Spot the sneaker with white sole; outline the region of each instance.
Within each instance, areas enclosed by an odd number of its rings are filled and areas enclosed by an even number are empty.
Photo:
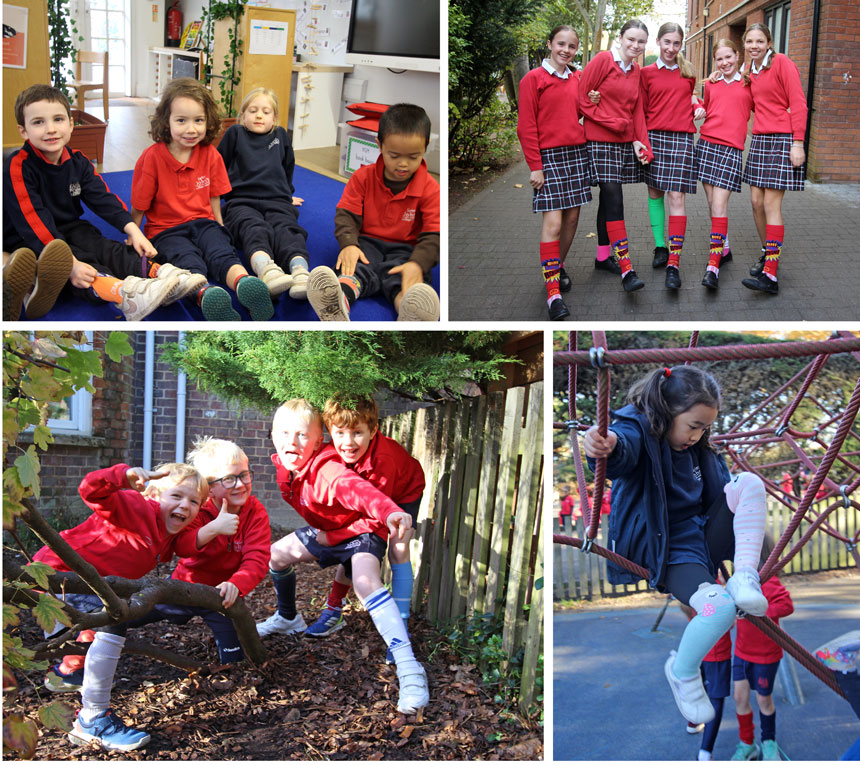
[[[42,250],[37,260],[36,280],[33,290],[25,301],[25,311],[28,319],[39,318],[49,312],[54,305],[61,291],[69,280],[75,259],[71,250],[67,243],[62,240],[55,239],[48,243]]]
[[[177,278],[176,284],[172,290],[161,305],[167,305],[189,295],[194,295],[206,286],[208,281],[204,275],[181,269],[169,263],[160,265],[156,274],[156,279],[166,279]]]
[[[750,744],[740,741],[735,751],[730,760],[734,761],[736,760],[740,761],[759,760],[761,752],[757,742]]]
[[[317,620],[307,628],[305,634],[310,637],[318,638],[327,636],[341,629],[344,625],[342,610],[329,607],[326,607],[321,613]]]
[[[686,720],[707,723],[715,717],[715,711],[705,691],[700,671],[690,678],[677,678],[674,673],[673,668],[677,653],[673,650],[664,665],[665,674],[680,712]]]
[[[285,273],[284,270],[273,261],[270,261],[262,267],[257,275],[262,280],[269,290],[271,296],[275,297],[285,292],[292,287],[293,281],[293,277],[289,274]]]
[[[783,759],[781,749],[775,740],[771,739],[769,740],[761,740],[761,760],[774,760],[778,761]]]
[[[325,266],[319,266],[310,273],[307,290],[307,297],[313,309],[321,321],[350,321],[350,311],[348,301],[341,288],[337,275],[332,269]]]
[[[425,670],[417,661],[412,660],[397,666],[397,673],[399,685],[399,694],[397,706],[398,711],[408,714],[415,712],[429,703],[429,689]]]
[[[692,723],[688,722],[686,726],[686,732],[689,734],[694,735],[702,732],[705,726],[705,723]]]
[[[300,613],[295,616],[292,620],[288,620],[276,612],[265,620],[256,624],[259,637],[264,637],[273,634],[287,634],[304,633],[307,629],[307,624]]]
[[[766,597],[762,593],[758,572],[751,568],[742,568],[735,571],[726,584],[725,589],[739,609],[750,615],[762,617],[766,615],[768,604]]]
[[[290,274],[293,282],[289,292],[290,297],[294,299],[307,299],[308,293],[308,289],[309,273],[308,269],[303,266],[294,266],[291,270]]]
[[[60,670],[60,665],[52,665],[44,680],[44,687],[53,693],[64,693],[79,692],[82,688],[84,677],[83,668],[67,674]]]
[[[83,722],[78,716],[68,737],[73,744],[99,743],[104,749],[123,751],[131,751],[141,748],[149,742],[151,737],[148,733],[127,726],[112,710],[108,709],[95,718],[88,724]]]
[[[179,277],[174,275],[161,279],[129,276],[124,279],[120,288],[122,299],[119,307],[127,321],[136,321],[142,319],[162,305],[177,285]]]
[[[438,295],[432,287],[425,283],[418,283],[409,288],[400,301],[397,321],[438,321],[440,316],[440,304]]]

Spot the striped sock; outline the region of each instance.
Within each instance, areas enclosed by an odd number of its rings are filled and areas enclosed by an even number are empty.
[[[359,280],[353,275],[345,276],[341,274],[338,278],[342,290],[350,306],[351,307],[360,294],[361,286]]]
[[[762,548],[766,522],[766,494],[763,482],[753,473],[738,473],[724,488],[729,508],[734,514],[733,525],[735,541],[734,570],[744,567],[757,571]]]
[[[550,303],[554,300],[560,298],[560,270],[561,266],[560,255],[560,245],[558,240],[550,242],[540,242],[540,256],[547,294],[547,302]]]
[[[667,267],[672,267],[679,268],[679,260],[685,237],[685,232],[687,219],[686,216],[670,216],[668,226],[669,255]]]
[[[387,589],[382,587],[369,595],[363,602],[373,621],[375,626],[382,637],[398,665],[405,661],[415,661],[409,637],[407,633],[406,626],[398,610],[396,603]]]
[[[618,261],[621,268],[621,274],[622,280],[632,269],[628,249],[628,242],[624,220],[619,220],[615,221],[607,221],[607,229],[612,249]]]
[[[763,271],[772,281],[777,281],[777,271],[784,235],[784,226],[776,226],[766,225],[766,244],[765,263]]]
[[[718,276],[721,259],[727,248],[727,217],[712,217],[711,222],[711,229],[709,255],[709,259],[707,270],[712,272]]]

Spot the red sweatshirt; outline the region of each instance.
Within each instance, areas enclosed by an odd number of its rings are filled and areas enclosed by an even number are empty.
[[[801,84],[798,68],[789,58],[782,54],[774,54],[771,67],[756,74],[750,73],[750,85],[754,104],[755,116],[752,133],[756,135],[782,133],[791,133],[794,140],[803,140],[805,136],[808,108]]]
[[[66,542],[103,576],[113,575],[136,580],[149,573],[160,560],[169,561],[173,556],[176,537],[167,533],[159,512],[159,502],[129,488],[126,476],[129,466],[124,463],[93,472],[86,476],[79,486],[80,496],[94,514],[74,528],[59,532]],[[69,570],[53,550],[46,546],[36,553],[34,559],[48,564],[58,571]]]
[[[703,659],[703,661],[717,662],[731,659],[732,653],[731,629],[725,632],[714,646]]]
[[[706,82],[704,93],[704,105],[707,115],[700,131],[701,138],[713,143],[734,147],[743,150],[745,143],[750,113],[753,105],[751,88],[744,85],[743,79],[727,84],[722,80],[716,83]]]
[[[783,649],[760,631],[752,624],[744,619],[738,619],[737,624],[737,632],[735,648],[735,655],[749,662],[764,664],[779,661],[783,655]],[[768,602],[766,615],[778,625],[780,617],[788,616],[795,610],[789,593],[776,576],[774,576],[762,584],[762,591]]]
[[[615,61],[611,51],[602,51],[587,64],[580,79],[579,90],[584,94],[597,89],[601,94],[600,104],[595,105],[586,97],[579,102],[579,108],[584,117],[584,129],[586,140],[592,141],[625,143],[639,140],[651,152],[640,95],[640,70],[635,61],[626,75]]]
[[[695,133],[696,129],[693,119],[694,111],[692,100],[695,83],[695,79],[681,77],[680,66],[674,69],[660,68],[655,63],[642,68],[640,75],[640,92],[645,120],[648,130],[670,131],[674,132]]]
[[[527,162],[531,170],[542,170],[540,151],[542,149],[585,144],[585,132],[579,122],[578,86],[581,73],[571,71],[565,79],[550,73],[542,66],[532,70],[521,80],[519,90],[519,108],[517,132]]]
[[[267,573],[270,556],[271,534],[267,511],[261,502],[252,494],[240,510],[238,531],[233,535],[218,535],[201,549],[197,550],[196,541],[198,530],[218,516],[219,512],[210,498],[203,506],[194,522],[180,534],[176,544],[176,552],[181,558],[171,578],[213,586],[230,580],[238,589],[243,598],[260,583]]]
[[[374,533],[387,541],[388,535],[386,520],[393,512],[402,512],[395,502],[343,464],[334,452],[321,449],[298,471],[292,474],[283,467],[277,454],[272,454],[272,461],[277,469],[277,481],[283,498],[313,527],[327,532],[329,544],[335,545],[364,533]]]

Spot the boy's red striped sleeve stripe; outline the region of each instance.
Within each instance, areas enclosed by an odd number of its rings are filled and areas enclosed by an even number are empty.
[[[46,245],[55,238],[36,212],[31,200],[23,178],[22,165],[27,155],[22,149],[12,160],[10,167],[10,174],[14,192],[25,220],[31,229],[41,242]]]
[[[103,177],[94,169],[94,174],[97,179],[103,184],[107,193],[112,193]],[[119,202],[122,206],[124,210],[128,211],[127,207],[122,199],[116,195],[114,195]]]

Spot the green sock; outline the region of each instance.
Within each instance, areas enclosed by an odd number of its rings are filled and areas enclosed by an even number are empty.
[[[665,219],[664,196],[657,199],[649,198],[648,202],[649,216],[655,243],[655,247],[666,247],[664,236]]]

